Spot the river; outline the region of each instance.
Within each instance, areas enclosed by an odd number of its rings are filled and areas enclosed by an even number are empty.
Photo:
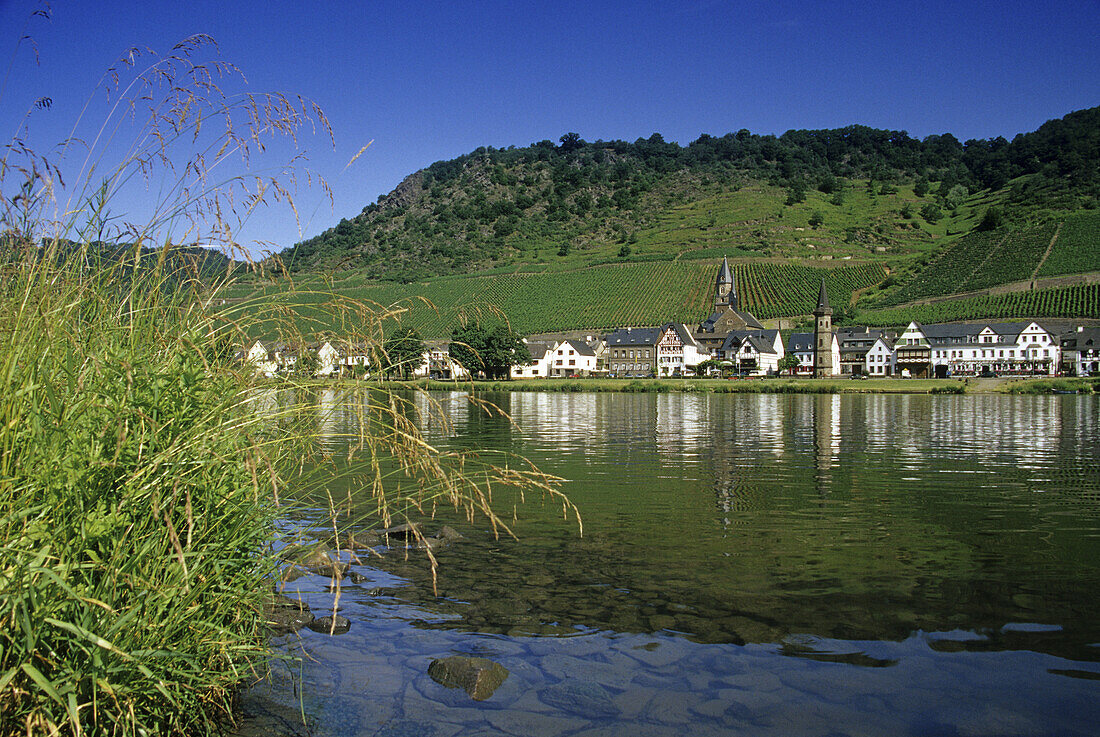
[[[322,736],[585,735],[1093,735],[1100,717],[1100,400],[1093,396],[770,395],[521,393],[487,395],[511,417],[491,416],[458,392],[433,394],[452,424],[425,427],[427,439],[443,448],[495,450],[518,454],[568,481],[563,488],[583,515],[583,535],[557,504],[531,497],[516,509],[515,538],[493,536],[485,523],[442,512],[429,526],[453,525],[465,538],[439,553],[438,596],[422,553],[386,556],[353,566],[358,583],[343,581],[339,606],[352,628],[336,638],[304,630],[285,645],[309,654],[296,671],[280,666],[244,696],[245,734],[306,733]],[[435,682],[426,672],[433,659],[457,654],[489,658],[510,671],[502,685],[484,702]],[[307,575],[290,586],[316,609],[332,605],[327,579]],[[336,395],[323,391],[318,398],[326,428],[335,434],[354,419],[332,410]],[[335,488],[335,495],[369,507],[353,488]]]

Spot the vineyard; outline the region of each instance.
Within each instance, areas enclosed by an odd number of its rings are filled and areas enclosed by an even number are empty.
[[[760,319],[770,319],[775,317],[810,314],[816,306],[821,279],[825,279],[831,305],[849,305],[853,291],[881,282],[886,276],[881,264],[870,264],[832,269],[827,269],[770,263],[738,263],[733,267],[742,307]]]
[[[1100,271],[1100,212],[1086,212],[1068,218],[1064,223],[1052,250],[1037,276],[1051,276],[1096,271]]]
[[[1028,279],[1039,264],[1056,230],[1056,224],[1046,224],[1012,231],[975,232],[964,237],[948,248],[892,296],[891,305],[920,299],[982,289],[1006,283]]]
[[[913,321],[924,323],[936,323],[986,319],[993,320],[1024,317],[1045,318],[1100,317],[1100,283],[1066,287],[981,296],[926,305],[868,311],[858,314],[858,321],[869,326],[901,326]]]
[[[717,262],[692,260],[608,265],[568,272],[498,274],[491,276],[449,276],[411,284],[350,280],[334,285],[334,291],[345,297],[372,302],[382,307],[401,306],[408,308],[400,321],[430,338],[448,336],[461,315],[502,314],[519,334],[572,330],[606,330],[627,326],[656,325],[669,321],[699,323],[712,311]],[[734,269],[741,306],[761,319],[811,313],[815,305],[821,278],[825,279],[833,306],[849,304],[852,291],[878,283],[886,276],[878,263],[826,269],[773,263],[736,263]],[[296,308],[308,333],[326,329],[341,332],[341,326],[314,323],[315,311],[306,306]]]
[[[1056,231],[1056,224],[1051,223],[1010,232],[990,254],[987,260],[953,291],[957,292],[974,291],[1012,282],[1029,279],[1038,266]]]

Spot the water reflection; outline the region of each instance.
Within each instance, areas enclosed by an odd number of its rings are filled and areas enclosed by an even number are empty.
[[[817,395],[502,394],[485,397],[512,417],[511,421],[459,393],[408,396],[433,442],[444,448],[508,450],[529,457],[545,470],[571,480],[566,488],[585,516],[585,537],[535,500],[519,511],[518,540],[496,539],[487,530],[441,514],[432,524],[454,523],[467,539],[441,553],[438,598],[422,558],[391,556],[372,568],[385,582],[346,596],[370,633],[360,647],[374,649],[380,630],[407,644],[403,658],[484,646],[524,672],[523,682],[539,694],[565,680],[561,656],[582,639],[586,654],[567,678],[598,682],[619,709],[616,716],[545,734],[643,723],[651,733],[726,733],[825,734],[811,725],[794,723],[779,702],[833,715],[877,726],[850,733],[1087,734],[1072,714],[1094,714],[1100,624],[1095,595],[1100,582],[1100,432],[1096,397]],[[410,666],[402,684],[402,713],[447,701]],[[653,698],[656,688],[677,694],[687,705],[674,723],[662,722]],[[341,403],[318,397],[325,428],[341,428]],[[969,711],[952,706],[963,692],[991,707]],[[535,712],[553,720],[580,718],[541,703]],[[1036,700],[1024,708],[1008,691],[1035,687]],[[450,423],[426,419],[440,407]],[[620,705],[633,699],[646,701],[633,712]]]

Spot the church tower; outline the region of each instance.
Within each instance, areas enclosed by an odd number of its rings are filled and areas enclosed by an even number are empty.
[[[722,265],[718,274],[716,282],[715,309],[719,310],[728,305],[735,310],[737,309],[737,296],[734,282],[727,258],[724,257]]]
[[[813,313],[815,320],[814,343],[814,360],[813,377],[818,378],[828,377],[834,375],[834,371],[832,351],[832,327],[831,320],[832,310],[829,305],[824,277],[821,283],[818,301]]]

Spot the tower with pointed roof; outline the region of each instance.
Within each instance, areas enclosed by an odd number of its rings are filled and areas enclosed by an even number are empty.
[[[724,256],[722,265],[720,269],[716,280],[715,309],[718,310],[727,305],[737,310],[737,294],[731,270],[728,263],[728,259]]]
[[[829,305],[824,278],[821,283],[817,305],[813,313],[815,320],[814,343],[814,363],[813,374],[816,379],[834,375],[831,347],[832,339],[832,326],[831,321],[832,309]]]

